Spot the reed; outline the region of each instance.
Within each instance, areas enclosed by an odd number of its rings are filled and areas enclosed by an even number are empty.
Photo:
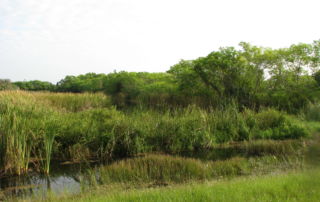
[[[150,153],[159,152],[176,155],[198,157],[205,153],[213,153],[225,145],[242,145],[247,144],[247,150],[243,147],[238,149],[243,156],[267,153],[271,153],[274,147],[274,153],[281,149],[275,149],[279,144],[256,144],[257,140],[266,141],[275,141],[291,139],[297,139],[298,141],[309,136],[310,132],[299,119],[273,109],[265,109],[258,112],[250,110],[239,111],[236,105],[230,105],[220,109],[202,109],[195,106],[165,110],[157,110],[133,109],[126,111],[121,111],[109,105],[109,98],[101,94],[72,94],[39,92],[35,93],[20,91],[1,91],[0,96],[0,132],[1,136],[0,143],[0,171],[15,174],[21,174],[28,171],[30,158],[40,165],[40,170],[45,173],[49,173],[50,167],[50,162],[53,157],[59,160],[78,161],[98,160],[103,161],[108,161],[135,156],[141,153]],[[224,159],[217,151],[215,159]],[[290,147],[282,153],[291,152]],[[230,151],[237,150],[230,147]]]
[[[39,102],[48,106],[49,107],[55,108],[57,110],[68,112],[77,112],[95,108],[103,108],[110,107],[111,103],[110,98],[101,93],[84,93],[80,94],[70,93],[57,93],[43,92],[37,93],[39,92],[33,92],[32,94],[37,98],[38,102]]]
[[[14,111],[9,110],[4,114],[2,114],[1,118],[1,122],[0,129],[1,127],[2,140],[1,144],[3,153],[2,152],[3,165],[5,172],[8,172],[12,174],[17,174],[19,175],[27,172],[29,163],[32,144],[32,141],[28,141],[31,135],[29,129],[28,123],[27,123],[26,119],[20,116]]]
[[[55,130],[56,129],[52,127],[55,125],[52,125],[48,126],[52,129],[47,130],[44,136],[44,142],[45,160],[44,168],[43,170],[45,174],[49,174],[50,168],[51,157],[52,153],[52,149],[54,141],[54,138],[56,134]]]

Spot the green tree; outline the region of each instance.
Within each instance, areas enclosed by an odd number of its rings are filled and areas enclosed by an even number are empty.
[[[257,69],[255,65],[251,64],[249,60],[244,57],[242,52],[237,50],[232,47],[222,48],[218,51],[211,52],[207,57],[196,59],[194,69],[206,85],[213,90],[213,92],[223,103],[228,102],[232,100],[236,100],[239,104],[244,106],[248,106],[252,104],[252,99],[257,82],[262,80],[262,74],[257,74]]]
[[[34,81],[21,81],[15,82],[13,83],[21,89],[21,90],[38,91],[54,91],[55,89],[55,85],[49,82],[36,80],[32,80]]]

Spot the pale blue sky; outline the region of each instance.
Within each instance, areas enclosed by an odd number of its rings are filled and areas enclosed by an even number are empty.
[[[178,0],[32,0],[0,0],[0,78],[8,78],[14,81],[21,80],[44,80],[56,82],[68,75],[76,75],[89,72],[108,73],[114,70],[162,72],[167,70],[181,59],[193,59],[204,56],[222,46],[236,46],[241,40],[257,45],[278,48],[301,42],[312,43],[312,41],[320,39],[319,12],[320,5],[319,0]]]

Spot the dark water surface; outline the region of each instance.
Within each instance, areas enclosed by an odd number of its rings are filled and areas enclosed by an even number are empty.
[[[38,173],[29,173],[28,175],[18,176],[4,177],[0,178],[0,202],[2,197],[28,197],[32,196],[41,197],[46,197],[49,191],[54,194],[58,195],[64,193],[75,194],[80,192],[82,187],[89,184],[87,175],[89,170],[91,174],[96,172],[94,168],[90,166],[81,164],[63,165],[56,163],[51,166],[50,171],[50,176],[42,175]]]

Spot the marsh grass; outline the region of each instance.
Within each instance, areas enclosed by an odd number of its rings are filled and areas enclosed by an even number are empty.
[[[228,178],[236,176],[254,174],[264,174],[272,172],[276,170],[285,170],[301,168],[302,164],[301,159],[295,161],[288,158],[286,159],[273,156],[266,156],[258,158],[247,158],[235,157],[227,160],[213,161],[202,161],[197,159],[171,156],[167,155],[153,154],[149,154],[142,157],[121,160],[106,166],[99,168],[101,179],[100,179],[103,184],[117,183],[131,183],[135,184],[152,183],[156,185],[165,185],[169,183],[179,183],[192,181]]]
[[[197,158],[205,160],[223,160],[234,157],[243,157],[247,158],[251,157],[272,156],[280,157],[291,156],[297,156],[299,157],[303,156],[307,149],[307,145],[305,141],[299,140],[257,140],[253,141],[249,141],[239,142],[220,144],[215,145],[209,150],[201,151],[197,153],[187,152],[180,154],[183,156]]]
[[[17,174],[19,175],[27,172],[30,159],[31,150],[33,146],[33,141],[31,141],[33,134],[31,130],[31,124],[28,120],[30,113],[30,111],[25,111],[23,112],[15,109],[15,106],[10,105],[5,108],[0,118],[0,129],[2,137],[0,142],[1,146],[2,153],[1,154],[2,164],[4,171],[13,174]],[[21,116],[23,113],[26,117]]]
[[[103,94],[101,93],[84,93],[80,94],[70,93],[56,93],[44,92],[36,93],[38,92],[33,92],[34,96],[37,98],[38,102],[42,103],[46,105],[54,108],[57,110],[68,112],[77,112],[95,108],[102,108],[109,107],[111,106],[111,102],[109,98]]]
[[[52,153],[52,149],[54,141],[55,136],[58,135],[58,128],[57,121],[53,119],[51,120],[46,120],[47,123],[45,124],[47,128],[46,128],[43,141],[44,146],[45,158],[45,162],[43,167],[44,167],[43,171],[45,174],[49,174],[51,158]]]
[[[227,159],[236,156],[238,152],[242,157],[258,155],[283,153],[284,154],[295,153],[289,144],[284,141],[274,142],[279,140],[294,139],[298,141],[310,135],[310,133],[301,121],[284,113],[272,109],[268,109],[257,112],[249,110],[239,111],[235,105],[226,106],[222,109],[210,110],[204,110],[195,106],[166,110],[155,110],[133,109],[129,111],[120,111],[110,105],[110,99],[102,94],[73,94],[38,92],[32,93],[20,91],[1,91],[0,96],[0,132],[1,136],[0,151],[0,167],[1,173],[20,174],[27,172],[30,158],[36,159],[36,163],[40,164],[40,170],[48,174],[51,159],[77,162],[82,161],[98,160],[102,162],[108,162],[122,158],[133,157],[141,153],[149,153],[160,152],[173,155],[199,157],[203,154],[208,153],[212,154],[211,160]],[[256,142],[261,139],[261,143]]]
[[[31,154],[36,164],[41,164],[40,169],[45,173],[49,173],[50,164],[52,153],[55,149],[55,138],[59,133],[61,127],[64,123],[64,117],[69,113],[74,113],[78,111],[88,110],[97,107],[104,107],[108,106],[108,98],[101,94],[71,94],[36,92],[32,93],[21,91],[2,91],[0,94],[0,132],[1,136],[0,143],[0,169],[2,174],[15,174],[20,175],[26,173],[29,169],[30,160]]]
[[[5,171],[9,170],[9,173],[16,173],[19,175],[26,172],[28,169],[29,160],[30,156],[30,145],[27,140],[27,132],[25,128],[25,121],[19,117],[14,113],[8,115],[2,119],[3,128],[7,127],[8,136],[5,138],[3,138],[4,150],[5,156],[4,161],[5,167]]]

